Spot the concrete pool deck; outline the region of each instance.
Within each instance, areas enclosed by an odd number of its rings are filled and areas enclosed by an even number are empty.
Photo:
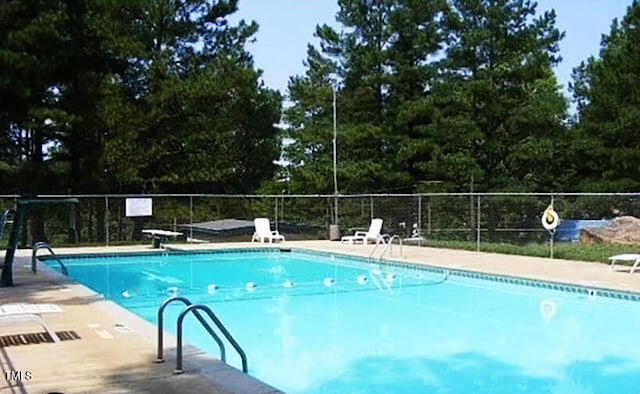
[[[14,268],[14,288],[0,288],[0,305],[19,302],[57,304],[62,308],[62,312],[41,315],[51,329],[57,332],[73,332],[80,338],[53,343],[43,343],[0,347],[0,362],[4,374],[0,382],[0,393],[81,393],[88,392],[111,393],[166,393],[189,392],[263,394],[280,392],[274,388],[255,380],[191,347],[184,349],[184,374],[174,376],[175,360],[175,338],[165,334],[165,363],[155,363],[157,332],[154,326],[86,288],[42,266],[36,276],[30,272],[30,250],[18,250]],[[572,284],[593,288],[617,290],[640,293],[640,274],[629,274],[629,266],[616,266],[613,272],[606,263],[592,263],[409,246],[404,246],[401,258],[399,246],[394,246],[392,260],[455,269]],[[232,243],[218,244],[172,244],[167,247],[183,250],[192,250],[258,247],[296,248],[369,257],[374,245],[351,245],[327,241],[298,241],[281,244]],[[155,250],[146,245],[139,246],[82,248],[56,248],[57,254],[118,253]],[[26,333],[43,332],[42,327],[31,322],[1,326],[1,336]],[[21,371],[21,381],[15,372],[7,375],[6,371]],[[251,368],[251,354],[248,359]]]

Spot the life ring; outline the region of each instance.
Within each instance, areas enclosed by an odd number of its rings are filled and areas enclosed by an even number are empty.
[[[546,230],[551,231],[555,230],[559,223],[559,218],[558,214],[554,210],[552,205],[549,205],[544,212],[542,216],[541,221],[543,226]]]

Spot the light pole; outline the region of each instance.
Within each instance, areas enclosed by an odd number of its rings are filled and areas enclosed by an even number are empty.
[[[339,225],[338,212],[338,195],[337,172],[337,113],[336,96],[336,92],[335,87],[332,88],[333,94],[333,170],[334,192],[334,216],[335,214],[334,222],[337,227]]]
[[[336,92],[335,86],[332,86],[333,100],[333,171],[334,193],[334,217],[333,224],[330,225],[329,237],[331,241],[340,240],[340,236],[338,208],[338,195],[337,172],[337,115]]]

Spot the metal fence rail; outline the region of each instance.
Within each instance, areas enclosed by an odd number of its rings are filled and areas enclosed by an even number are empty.
[[[56,245],[107,245],[143,242],[142,229],[154,228],[181,232],[189,239],[205,238],[209,241],[220,242],[236,240],[250,240],[252,227],[219,233],[199,233],[193,224],[234,219],[250,222],[257,217],[268,217],[273,226],[290,239],[329,239],[329,225],[338,224],[342,234],[349,234],[358,229],[366,229],[373,217],[384,219],[383,232],[408,238],[414,230],[419,230],[428,240],[475,242],[479,250],[482,242],[524,244],[541,244],[548,241],[550,235],[541,225],[540,219],[543,211],[551,202],[562,220],[586,220],[609,219],[627,215],[640,217],[640,193],[426,193],[421,194],[291,195],[152,194],[144,195],[107,194],[103,195],[48,195],[39,197],[76,197],[79,201],[74,217],[70,218],[67,211],[53,207],[33,210],[28,218],[27,233],[21,244],[26,247],[38,241],[44,241]],[[151,198],[153,215],[144,217],[127,217],[125,208],[127,198]],[[19,195],[0,195],[0,209],[14,209]],[[339,204],[339,216],[335,224],[335,204]]]

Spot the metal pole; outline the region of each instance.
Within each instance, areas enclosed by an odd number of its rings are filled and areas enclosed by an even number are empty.
[[[110,220],[109,209],[109,201],[108,196],[105,196],[105,224],[104,222],[105,227],[106,241],[106,245],[108,248],[109,244],[109,240],[110,236],[109,231],[109,224]],[[77,238],[75,242],[78,242]]]
[[[420,237],[417,245],[421,246],[422,240],[422,217],[421,219],[422,211],[422,196],[418,196],[418,206],[417,231],[418,229],[417,235],[418,233]]]
[[[193,240],[193,196],[190,196],[190,229],[189,233],[190,235],[190,239]]]
[[[553,229],[549,231],[550,239],[550,258],[553,259],[554,257],[554,235],[555,229]],[[555,196],[551,195],[551,205],[553,208],[554,201],[554,197]]]
[[[334,192],[334,207],[335,211],[334,216],[334,222],[337,226],[339,224],[338,213],[338,195],[337,172],[337,113],[336,96],[336,92],[335,87],[332,88],[333,96],[333,170]]]
[[[477,196],[477,221],[476,225],[477,229],[477,237],[476,235],[477,241],[477,252],[481,251],[480,250],[481,227],[480,221],[481,219],[481,198],[479,194]]]

